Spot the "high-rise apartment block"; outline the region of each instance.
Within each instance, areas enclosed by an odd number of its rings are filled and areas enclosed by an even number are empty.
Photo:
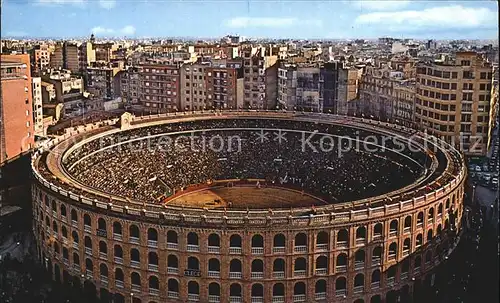
[[[14,55],[6,55],[2,54],[0,58],[1,75],[0,122],[0,164],[12,159],[30,150],[34,143],[33,111],[32,94],[31,85],[30,58],[28,54]]]
[[[243,106],[247,108],[265,108],[263,109],[275,108],[277,104],[278,90],[277,80],[278,66],[278,56],[272,54],[272,48],[267,49],[264,47],[245,47],[241,52],[243,57],[244,77],[244,99]]]
[[[140,99],[142,104],[146,109],[162,111],[169,111],[178,110],[180,95],[180,73],[177,65],[145,63],[139,67],[140,83]]]
[[[34,132],[36,136],[44,136],[43,110],[42,93],[42,82],[40,77],[32,77],[32,90],[33,110]]]
[[[242,108],[244,103],[243,93],[244,95],[243,68],[234,66],[230,67],[223,65],[219,66],[214,66],[206,68],[206,76],[207,98],[209,104],[215,108],[220,109],[231,109]]]
[[[180,67],[180,110],[198,110],[212,107],[208,101],[206,81],[206,69],[210,66],[207,64],[193,63],[195,64],[185,64]]]
[[[482,155],[486,153],[489,142],[490,123],[491,115],[490,110],[495,101],[492,97],[493,71],[492,65],[480,55],[474,52],[458,52],[454,60],[442,62],[423,63],[417,64],[417,72],[416,105],[415,120],[417,124],[431,131],[435,134],[455,144],[459,144],[464,152],[470,155]]]

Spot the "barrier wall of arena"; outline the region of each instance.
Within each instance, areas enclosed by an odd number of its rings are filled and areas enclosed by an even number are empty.
[[[461,225],[465,170],[461,171],[452,182],[426,195],[397,203],[358,211],[335,209],[330,213],[305,216],[296,216],[285,211],[215,212],[181,214],[172,209],[157,207],[131,207],[94,200],[67,191],[45,180],[34,167],[33,199],[34,203],[34,227],[41,259],[52,267],[52,272],[63,280],[63,271],[115,294],[121,294],[126,302],[174,302],[329,302],[336,301],[377,302],[377,296],[383,301],[391,290],[403,288],[412,293],[414,284],[433,270],[454,247],[454,238],[450,237],[449,229],[460,230]],[[449,221],[450,213],[455,214],[457,225],[452,227]],[[377,247],[381,248],[380,260],[377,256],[379,251]],[[123,272],[116,278],[116,270]],[[377,282],[377,269],[381,273]],[[63,140],[55,140],[53,146]],[[430,230],[433,238],[427,238]],[[241,261],[241,272],[237,263]]]

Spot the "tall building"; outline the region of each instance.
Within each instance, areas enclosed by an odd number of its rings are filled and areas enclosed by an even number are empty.
[[[50,52],[48,46],[49,45],[43,44],[35,46],[35,47],[31,52],[31,58],[30,58],[32,66],[32,71],[38,73],[48,67],[49,67],[50,61]]]
[[[40,77],[32,77],[32,90],[33,110],[34,132],[35,135],[39,136],[43,136],[45,135],[44,131],[43,114],[42,91],[42,86],[41,82],[42,82]]]
[[[447,140],[461,146],[464,153],[471,155],[482,155],[486,153],[489,140],[491,107],[496,102],[492,96],[493,70],[492,65],[479,54],[474,52],[458,52],[454,60],[441,62],[421,63],[417,65],[416,111],[415,118],[417,124],[427,129],[438,136],[443,137]]]
[[[277,104],[278,92],[278,85],[277,81],[278,75],[278,56],[272,54],[271,49],[267,49],[263,47],[247,47],[242,50],[242,54],[244,67],[244,107],[259,108],[264,108],[268,109],[275,108]]]
[[[208,64],[192,63],[194,64],[185,64],[180,67],[180,109],[184,110],[199,110],[205,108],[211,108],[212,105],[209,102],[207,97],[206,70],[209,66]]]
[[[145,63],[139,66],[140,88],[140,95],[139,100],[144,108],[155,111],[174,111],[180,109],[180,75],[178,65],[163,64]]]
[[[205,71],[206,76],[207,98],[208,105],[220,109],[234,109],[243,107],[243,93],[244,89],[243,76],[243,68],[230,67],[225,65],[218,66],[207,67]]]
[[[29,55],[25,54],[17,55],[6,55],[2,54],[0,58],[1,74],[0,124],[0,164],[8,160],[13,159],[31,149],[34,143],[33,110],[31,84],[30,61]]]
[[[63,63],[64,61],[63,68],[64,68],[71,71],[72,72],[79,72],[80,70],[80,46],[76,43],[68,42],[64,42],[63,49]]]
[[[64,48],[63,43],[59,42],[57,42],[54,47],[54,51],[53,52],[50,56],[50,62],[49,64],[51,68],[58,69],[62,69],[64,66]]]

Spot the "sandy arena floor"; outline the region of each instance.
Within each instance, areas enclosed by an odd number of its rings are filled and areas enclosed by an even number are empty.
[[[201,208],[205,207],[210,208],[216,208],[221,207],[247,209],[287,208],[294,207],[306,207],[322,205],[326,203],[320,199],[295,190],[283,188],[258,188],[254,186],[237,186],[233,187],[216,187],[201,189],[178,196],[166,202],[168,205]]]

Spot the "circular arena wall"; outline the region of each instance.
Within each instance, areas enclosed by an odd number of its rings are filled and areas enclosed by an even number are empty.
[[[121,118],[65,130],[65,134],[52,140],[34,154],[32,162],[34,180],[33,192],[34,231],[41,260],[53,274],[54,279],[81,283],[88,289],[95,289],[101,297],[114,298],[114,302],[316,302],[391,302],[402,301],[419,287],[427,283],[432,272],[454,248],[461,228],[465,173],[462,155],[453,147],[426,134],[399,126],[369,120],[332,115],[283,112],[240,112],[201,112],[135,117],[126,114]],[[256,209],[244,210],[230,209],[186,208],[165,204],[142,202],[102,193],[74,180],[62,164],[64,155],[90,140],[135,128],[181,122],[231,118],[235,119],[260,118],[314,121],[364,129],[411,139],[433,158],[429,170],[434,172],[423,181],[383,195],[359,200],[313,207],[292,207],[288,209]]]

